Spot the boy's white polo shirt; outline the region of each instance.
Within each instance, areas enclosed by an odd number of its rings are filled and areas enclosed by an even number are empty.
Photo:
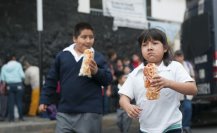
[[[173,125],[177,125],[177,124],[181,126],[182,115],[179,109],[180,103],[179,99],[180,93],[173,90],[169,88],[165,88],[161,89],[160,94],[160,98],[156,100],[147,100],[146,95],[146,89],[144,86],[144,81],[145,77],[143,75],[143,70],[144,66],[145,65],[141,64],[130,73],[127,79],[119,91],[119,94],[123,94],[127,96],[131,99],[135,98],[136,102],[136,104],[142,108],[142,111],[139,117],[140,126],[140,130],[144,132],[151,133],[162,133],[168,128]],[[167,66],[165,66],[163,62],[157,67],[158,73],[161,76],[170,80],[173,80],[179,82],[183,82],[194,81],[190,76],[183,66],[179,62],[173,61]]]

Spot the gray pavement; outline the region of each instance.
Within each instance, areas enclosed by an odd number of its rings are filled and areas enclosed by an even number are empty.
[[[0,133],[54,133],[55,125],[56,125],[56,121],[52,121],[48,119],[37,117],[24,117],[25,121],[20,121],[16,120],[15,122],[7,122],[9,121],[0,122]],[[119,130],[116,124],[116,115],[117,114],[113,113],[111,114],[110,114],[103,116],[103,133],[119,133]],[[134,120],[133,122],[129,133],[138,133],[138,122]]]
[[[0,133],[54,133],[55,125],[56,125],[56,121],[52,121],[48,119],[36,117],[24,117],[25,121],[17,121],[10,123],[6,121],[2,122],[0,122]],[[118,128],[116,124],[116,114],[114,113],[113,113],[103,116],[103,128],[102,133],[120,133]],[[193,127],[192,132],[193,133],[212,133],[217,132],[217,125],[214,125],[210,126],[201,126]],[[133,120],[129,133],[138,133],[139,131],[139,125],[138,120]]]
[[[55,121],[51,121],[48,119],[41,118],[37,117],[24,117],[24,120],[26,121],[20,121],[16,120],[15,122],[7,122],[9,121],[0,122],[0,133],[54,133],[54,130],[56,122]]]
[[[117,126],[116,121],[117,121],[116,114],[114,113],[106,115],[103,117],[103,133],[120,133],[120,132]],[[139,125],[138,120],[133,120],[133,121],[130,128],[129,133],[139,133]]]

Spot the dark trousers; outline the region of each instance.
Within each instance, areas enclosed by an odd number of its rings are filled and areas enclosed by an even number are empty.
[[[93,113],[86,113],[70,114],[62,113],[58,112],[56,118],[57,119],[56,124],[56,129],[55,133],[102,133],[102,116],[101,114]]]
[[[0,120],[4,120],[7,114],[7,104],[8,96],[6,95],[1,95],[0,93]]]
[[[122,109],[118,108],[120,109],[117,109],[117,124],[121,132],[122,133],[128,133],[129,130],[132,122],[132,118],[130,118],[126,112]]]
[[[181,102],[181,109],[183,116],[182,122],[183,128],[190,127],[191,125],[192,111],[192,104],[191,100],[189,100],[185,99],[185,100]]]
[[[14,109],[16,103],[17,106],[19,115],[19,119],[23,119],[23,106],[22,108],[23,104],[22,101],[24,90],[23,84],[21,83],[9,83],[8,85],[7,83],[8,97],[8,109],[9,121],[13,121],[14,119]]]
[[[175,129],[173,130],[168,131],[165,133],[182,133],[182,129]]]

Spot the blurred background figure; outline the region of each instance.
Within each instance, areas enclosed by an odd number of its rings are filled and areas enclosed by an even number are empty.
[[[11,122],[15,120],[14,115],[14,109],[16,103],[17,105],[18,110],[19,114],[19,120],[23,121],[23,104],[22,100],[24,91],[23,82],[23,81],[25,77],[22,66],[17,60],[16,62],[16,57],[14,53],[8,53],[6,57],[8,62],[2,67],[1,72],[1,80],[7,84],[8,100],[8,109],[9,121]]]
[[[183,116],[182,124],[184,133],[191,133],[191,127],[190,129],[191,125],[192,111],[192,102],[193,96],[191,95],[185,95],[181,94],[180,101],[181,99],[181,109]],[[177,50],[174,55],[174,59],[182,64],[186,70],[190,75],[193,79],[195,77],[194,70],[192,65],[189,61],[185,61],[183,52],[181,50]]]
[[[25,71],[25,78],[24,82],[26,85],[30,85],[31,89],[31,97],[30,104],[28,112],[29,117],[30,116],[36,116],[37,114],[37,112],[39,104],[40,89],[39,85],[40,87],[39,78],[39,67],[34,65],[30,63],[31,59],[27,57],[25,58],[27,59],[24,59],[23,63]]]
[[[132,63],[131,61],[133,68],[135,68],[141,64],[141,60],[138,54],[136,54],[136,53],[132,55]]]
[[[116,83],[115,69],[115,65],[117,58],[117,54],[115,50],[114,49],[110,49],[110,51],[109,49],[107,53],[108,63],[109,67],[112,74],[113,79],[111,84],[106,87],[103,88],[103,114],[107,114],[111,112],[112,112],[113,109],[112,104],[113,104],[112,95],[113,88]]]
[[[4,121],[6,117],[7,113],[7,97],[6,86],[5,81],[4,83],[1,79],[1,75],[0,78],[0,121]],[[0,60],[0,75],[1,73],[1,69],[4,63],[3,59],[1,57]]]
[[[131,69],[131,71],[135,68],[133,66],[131,62],[131,61],[128,57],[124,57],[123,59],[123,63],[124,67],[127,67]]]
[[[120,130],[121,133],[128,133],[129,130],[132,122],[132,120],[128,115],[123,109],[123,107],[122,109],[118,103],[117,110],[117,125]],[[119,90],[126,80],[127,79],[127,75],[125,74],[123,73],[125,72],[119,72],[117,75],[118,84],[115,89],[114,92],[115,90],[115,94],[118,98],[118,102],[120,98],[120,97],[118,93]]]

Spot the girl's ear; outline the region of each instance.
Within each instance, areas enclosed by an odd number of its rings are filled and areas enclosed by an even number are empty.
[[[168,49],[165,47],[164,48],[164,53],[166,53]]]

